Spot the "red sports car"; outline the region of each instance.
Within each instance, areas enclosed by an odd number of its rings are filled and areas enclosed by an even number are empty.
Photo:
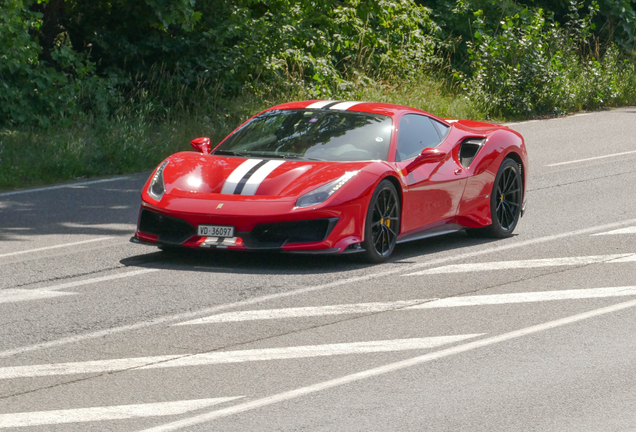
[[[404,106],[376,103],[313,100],[282,104],[266,110],[248,120],[212,149],[209,138],[197,138],[191,143],[196,152],[179,152],[169,157],[158,166],[144,186],[137,231],[131,241],[167,247],[216,248],[307,253],[361,253],[369,262],[381,262],[389,257],[398,243],[465,229],[470,232],[500,238],[510,236],[524,211],[528,160],[523,137],[504,126],[472,121],[442,119],[420,110]]]

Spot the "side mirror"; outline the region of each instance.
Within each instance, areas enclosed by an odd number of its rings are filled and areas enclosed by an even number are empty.
[[[428,163],[438,163],[444,160],[446,156],[446,152],[443,151],[436,148],[425,148],[412,162],[403,169],[405,175],[411,172],[421,165]]]
[[[205,154],[209,154],[211,149],[211,141],[209,137],[199,137],[201,138],[196,138],[191,141],[191,145],[194,150],[201,153]]]

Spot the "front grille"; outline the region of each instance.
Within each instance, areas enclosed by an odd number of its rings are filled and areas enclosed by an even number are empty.
[[[139,224],[139,231],[158,236],[157,242],[169,244],[180,245],[191,237],[196,234],[196,230],[188,223],[180,219],[164,215],[144,208],[141,213]]]
[[[247,248],[281,248],[284,244],[301,243],[308,243],[319,242],[325,240],[337,222],[339,218],[325,218],[320,219],[264,224],[257,225],[244,240]]]

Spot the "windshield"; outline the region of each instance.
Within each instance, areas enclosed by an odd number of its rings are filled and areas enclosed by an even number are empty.
[[[331,110],[271,110],[254,118],[232,134],[213,153],[240,156],[295,158],[311,160],[342,161],[387,160],[392,128],[392,121],[390,117],[382,115]]]

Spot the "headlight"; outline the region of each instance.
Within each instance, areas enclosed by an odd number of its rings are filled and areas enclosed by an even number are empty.
[[[162,197],[165,192],[165,187],[163,175],[163,171],[168,164],[168,161],[164,161],[157,169],[151,180],[148,190],[148,194],[153,198],[160,201]]]
[[[343,176],[308,193],[299,198],[296,204],[297,208],[309,207],[310,206],[322,203],[326,200],[349,180],[356,175],[360,171],[348,171]]]

